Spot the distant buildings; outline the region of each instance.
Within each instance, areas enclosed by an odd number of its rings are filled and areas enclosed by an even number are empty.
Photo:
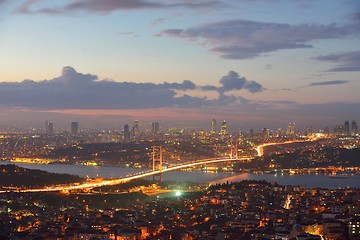
[[[77,135],[79,132],[79,122],[71,122],[71,134],[73,135]]]
[[[359,133],[358,130],[358,126],[356,122],[357,121],[352,121],[351,126],[351,135],[355,136],[356,135]]]
[[[296,126],[295,122],[290,122],[287,127],[287,132],[286,132],[288,136],[294,136],[296,133]]]
[[[338,135],[347,136],[356,136],[359,134],[357,122],[353,120],[351,123],[351,127],[349,121],[345,121],[343,125],[336,125],[334,128],[334,134]]]
[[[132,130],[132,135],[134,139],[135,137],[135,139],[139,137],[140,135],[140,128],[139,121],[137,120],[135,120],[134,123]]]
[[[225,120],[222,122],[220,134],[227,134],[227,124]]]
[[[262,137],[264,140],[269,139],[270,135],[270,130],[267,128],[263,128],[262,131]]]
[[[128,124],[125,124],[123,128],[123,131],[124,141],[130,141],[130,129]]]
[[[47,134],[53,134],[53,122],[49,121],[45,121],[46,133]]]
[[[157,122],[152,122],[151,125],[151,132],[154,136],[155,135],[159,133],[159,123]]]
[[[346,136],[349,136],[350,134],[350,126],[349,121],[345,121],[344,123],[344,127],[343,132],[344,130],[343,134]]]

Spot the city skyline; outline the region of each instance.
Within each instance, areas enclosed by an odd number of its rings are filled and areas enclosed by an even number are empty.
[[[311,124],[304,126],[299,126],[294,122],[289,122],[287,126],[283,125],[279,125],[279,127],[275,128],[261,127],[263,128],[239,128],[237,124],[228,126],[228,122],[225,120],[219,122],[215,119],[211,119],[208,125],[204,127],[193,124],[177,126],[165,123],[160,126],[160,122],[139,122],[138,120],[134,120],[132,124],[127,122],[121,123],[114,127],[93,127],[86,125],[83,127],[79,127],[79,122],[69,122],[67,126],[63,124],[58,125],[52,121],[46,120],[44,126],[33,126],[29,128],[18,126],[0,126],[1,131],[23,131],[44,132],[49,135],[56,133],[70,132],[74,136],[78,135],[80,132],[103,131],[107,131],[122,132],[129,137],[138,138],[143,133],[150,133],[154,135],[176,130],[189,133],[193,131],[206,132],[210,134],[246,134],[254,135],[254,133],[261,134],[267,133],[267,134],[283,136],[307,136],[318,133],[333,134],[340,136],[358,136],[359,132],[359,128],[355,120],[350,121],[346,120],[342,123],[338,123],[331,126],[327,126],[318,129],[313,127]]]
[[[60,2],[20,0],[16,1],[2,0],[0,4],[0,64],[0,121],[1,125],[19,124],[43,126],[44,120],[65,124],[75,119],[85,125],[103,124],[107,126],[120,126],[124,122],[132,123],[136,118],[141,122],[193,123],[209,130],[211,119],[217,119],[218,123],[225,120],[238,129],[286,127],[289,122],[295,122],[303,128],[311,124],[316,130],[327,126],[331,128],[346,121],[360,121],[359,74],[360,58],[359,39],[360,3],[353,1],[247,1],[191,1],[187,0],[169,1],[126,1],[68,0]]]

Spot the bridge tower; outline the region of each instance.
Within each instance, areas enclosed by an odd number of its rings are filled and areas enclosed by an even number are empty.
[[[160,146],[153,146],[152,158],[153,164],[153,171],[160,170],[160,175],[159,173],[160,181],[161,183],[162,179],[162,170],[163,158],[163,154],[162,147]],[[153,175],[153,179],[155,180],[155,175]]]
[[[233,140],[232,138],[231,142],[230,151],[230,156],[231,160],[233,158],[238,159],[238,142]]]

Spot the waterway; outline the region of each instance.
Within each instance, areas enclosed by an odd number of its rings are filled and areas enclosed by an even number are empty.
[[[169,172],[163,173],[163,180],[168,181],[186,182],[186,181],[202,183],[210,183],[212,184],[230,182],[236,182],[244,180],[265,180],[269,182],[276,182],[282,185],[301,185],[309,188],[313,187],[330,188],[338,188],[355,187],[360,188],[360,174],[346,175],[345,177],[337,178],[330,178],[329,175],[321,174],[308,174],[290,175],[286,173],[282,174],[263,174],[245,173],[223,172],[208,172],[186,171],[173,171]],[[147,169],[127,168],[118,167],[100,166],[66,165],[68,164],[38,164],[16,163],[11,163],[25,168],[42,170],[55,173],[65,173],[85,177],[96,178],[94,177],[111,178],[115,178],[124,177],[130,174],[148,170]],[[10,164],[6,162],[0,162],[0,164]]]

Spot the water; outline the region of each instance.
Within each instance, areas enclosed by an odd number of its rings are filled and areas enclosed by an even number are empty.
[[[178,171],[169,172],[163,173],[163,180],[168,181],[168,180],[182,182],[186,181],[204,183],[213,183],[211,184],[230,182],[236,182],[244,180],[265,180],[269,182],[276,182],[281,185],[301,185],[307,187],[338,188],[355,187],[360,188],[360,174],[349,175],[345,178],[331,178],[327,175],[321,174],[318,175],[314,174],[297,175],[281,174],[264,174],[242,173],[216,172],[200,172]],[[125,168],[119,167],[95,166],[69,165],[63,164],[36,164],[16,163],[12,163],[18,166],[31,169],[38,169],[55,173],[66,173],[86,177],[95,178],[93,177],[114,178],[124,177],[128,174],[131,174],[143,171],[148,169]],[[10,164],[6,162],[0,162],[0,164]]]
[[[235,182],[246,180],[264,180],[270,182],[276,182],[281,185],[294,185],[292,186],[300,185],[304,186],[308,188],[316,187],[327,188],[340,188],[355,187],[360,188],[360,174],[349,175],[345,178],[330,178],[329,175],[321,174],[315,175],[317,174],[288,175],[290,174],[261,174],[241,173],[217,181],[211,182],[212,184],[216,183]]]

